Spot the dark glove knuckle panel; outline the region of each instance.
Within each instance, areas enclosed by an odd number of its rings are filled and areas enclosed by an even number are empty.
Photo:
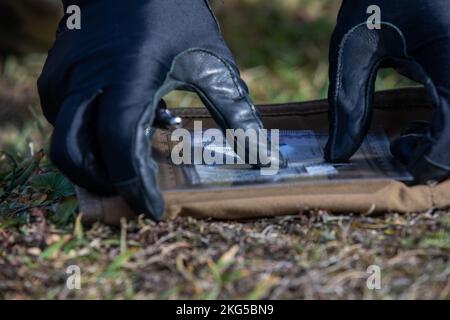
[[[147,163],[151,161],[151,154],[148,149],[148,139],[143,132],[152,121],[156,103],[150,106],[152,99],[159,100],[155,93],[162,84],[174,57],[180,52],[169,76],[178,85],[184,85],[199,92],[215,111],[217,118],[221,118],[223,124],[239,125],[239,119],[246,126],[259,122],[252,104],[249,100],[246,86],[240,78],[231,53],[220,34],[219,26],[207,0],[184,1],[180,0],[115,1],[113,5],[109,0],[63,0],[65,6],[76,4],[82,6],[82,30],[66,30],[56,38],[56,42],[47,60],[39,85],[44,114],[56,127],[50,152],[52,160],[64,173],[78,182],[96,180],[92,176],[90,160],[82,154],[84,146],[76,145],[77,141],[69,141],[79,128],[69,125],[65,128],[57,123],[66,97],[98,88],[109,89],[113,87],[125,88],[124,92],[112,94],[107,102],[102,95],[98,113],[89,120],[95,124],[94,137],[100,145],[101,164],[108,169],[109,184],[116,184],[122,194],[131,204],[135,201],[137,210],[145,211],[151,218],[158,219],[165,209],[154,177],[156,169]]]

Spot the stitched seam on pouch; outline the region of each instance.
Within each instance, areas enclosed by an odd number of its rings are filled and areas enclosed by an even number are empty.
[[[262,109],[263,116],[278,117],[293,115],[306,115],[304,116],[313,115],[318,115],[327,113],[328,108],[324,108],[320,110],[310,111],[284,111],[270,110],[270,111]],[[173,109],[175,114],[183,117],[188,119],[203,118],[211,118],[211,116],[205,113],[201,107],[199,111],[192,109],[182,110]],[[420,108],[427,109],[431,108],[427,105],[405,106],[398,106],[386,104],[387,105],[379,105],[374,109],[381,110],[387,110],[385,109],[398,110],[404,109],[408,110]],[[271,107],[276,109],[278,107]]]
[[[432,208],[436,208],[437,206],[437,205],[435,197],[434,190],[435,190],[433,186],[428,185],[428,189],[430,194],[430,198],[432,206]]]

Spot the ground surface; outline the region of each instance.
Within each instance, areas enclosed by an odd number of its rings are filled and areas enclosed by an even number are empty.
[[[291,217],[234,222],[203,221],[181,219],[156,225],[143,219],[136,222],[124,223],[120,229],[100,225],[84,229],[77,221],[77,205],[72,185],[54,169],[45,156],[51,130],[40,114],[34,84],[44,57],[40,54],[22,57],[8,57],[3,65],[0,81],[0,292],[0,298],[254,298],[450,298],[450,212],[445,210],[405,215],[387,213],[380,216],[333,215],[323,211],[301,212]],[[237,57],[255,100],[259,102],[281,102],[325,97],[327,84],[327,44],[336,12],[336,3],[324,0],[282,0],[278,1],[228,0],[223,4],[217,0],[223,31]],[[67,267],[77,265],[81,272],[81,290],[67,290]],[[369,290],[367,286],[368,268],[373,264],[381,269],[381,290]],[[378,82],[378,88],[390,88],[406,82],[391,73],[383,73]],[[194,105],[199,102],[187,93],[169,96],[169,105]]]
[[[291,217],[240,222],[220,222],[183,219],[157,225],[143,220],[114,229],[101,225],[84,230],[76,223],[73,229],[61,229],[50,223],[52,216],[45,209],[33,209],[30,222],[18,227],[0,228],[0,298],[164,298],[204,299],[227,298],[283,298],[401,298],[405,299],[422,298],[450,299],[449,265],[450,239],[450,213],[440,212],[403,216],[392,214],[379,217],[330,216],[325,212],[300,213]],[[81,290],[67,290],[66,267],[77,264],[81,271]],[[367,267],[377,265],[381,270],[381,290],[370,291],[367,287]]]

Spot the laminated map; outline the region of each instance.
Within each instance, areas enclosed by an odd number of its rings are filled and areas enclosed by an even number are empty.
[[[308,130],[303,131],[279,131],[279,143],[280,151],[287,163],[287,167],[279,169],[277,174],[266,176],[261,174],[260,170],[244,164],[219,164],[209,165],[203,164],[181,165],[177,166],[172,164],[171,172],[178,172],[177,176],[183,175],[183,179],[162,179],[163,181],[178,180],[177,184],[170,187],[161,186],[163,189],[184,188],[194,187],[195,188],[243,186],[273,183],[287,183],[317,180],[331,181],[392,179],[405,182],[413,180],[408,172],[391,154],[389,149],[390,143],[386,134],[381,130],[376,130],[369,133],[358,152],[346,163],[332,164],[324,162],[324,148],[328,138],[327,133],[320,133]],[[201,148],[224,155],[224,157],[235,156],[232,147],[225,141],[220,145],[214,139],[203,141],[200,145],[193,140],[192,148]],[[168,134],[166,144],[173,147],[173,143]],[[171,158],[166,155],[169,163]],[[162,174],[168,170],[163,170]]]

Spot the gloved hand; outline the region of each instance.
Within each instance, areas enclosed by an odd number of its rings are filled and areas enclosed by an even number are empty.
[[[182,89],[197,92],[221,128],[261,129],[262,125],[257,112],[249,97],[248,90],[240,76],[233,57],[222,37],[216,20],[207,0],[65,0],[64,7],[75,4],[81,8],[81,30],[69,30],[66,25],[67,16],[61,21],[56,41],[49,54],[38,84],[42,107],[46,117],[54,127],[50,156],[55,165],[76,184],[98,194],[120,194],[137,213],[144,213],[158,221],[164,212],[164,203],[158,187],[156,163],[152,159],[149,144],[153,130],[148,130],[154,124],[155,112],[164,95],[175,89]]]
[[[444,0],[344,0],[339,14],[330,49],[330,88],[329,92],[330,110],[330,137],[326,149],[326,160],[334,162],[347,161],[360,146],[370,126],[372,111],[372,98],[377,70],[381,67],[393,67],[403,74],[425,85],[436,109],[431,122],[414,124],[408,129],[391,145],[392,153],[406,164],[418,183],[437,182],[445,180],[450,174],[450,1]],[[381,29],[370,30],[366,23],[370,15],[367,12],[370,5],[377,5],[381,10]]]

